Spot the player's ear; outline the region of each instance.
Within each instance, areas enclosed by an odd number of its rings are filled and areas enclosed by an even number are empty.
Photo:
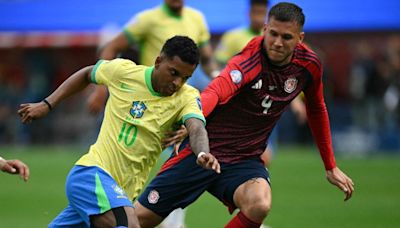
[[[302,31],[299,35],[299,42],[302,43],[304,39],[305,35],[304,31],[303,33]]]
[[[161,55],[157,57],[155,61],[155,68],[158,68],[163,59],[163,58]]]

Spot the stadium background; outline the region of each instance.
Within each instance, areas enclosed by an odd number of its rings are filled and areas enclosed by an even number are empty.
[[[325,181],[322,167],[307,126],[298,126],[289,111],[280,123],[278,152],[271,168],[274,196],[273,209],[266,223],[273,227],[400,227],[400,107],[400,2],[395,0],[381,1],[294,1],[304,8],[306,16],[306,42],[319,52],[325,66],[325,93],[331,120],[334,145],[341,167],[352,176],[357,186],[354,199],[346,203],[341,202],[342,195]],[[140,1],[124,0],[113,1],[95,0],[78,1],[40,0],[1,0],[0,5],[0,155],[6,158],[18,158],[27,162],[32,169],[32,178],[27,184],[11,176],[0,174],[0,227],[44,227],[66,204],[63,187],[66,174],[76,160],[95,139],[98,120],[87,113],[84,96],[90,93],[90,88],[82,94],[71,98],[44,119],[27,126],[20,124],[16,113],[19,103],[40,100],[52,91],[69,75],[82,67],[95,62],[97,48],[112,37],[135,13],[161,3],[155,0]],[[202,11],[206,17],[212,34],[212,46],[216,45],[221,34],[228,29],[246,25],[247,0],[196,1],[186,0],[186,4]],[[187,224],[189,228],[202,227],[222,227],[229,217],[222,205],[206,195],[188,210]],[[200,84],[204,75],[198,70],[191,82]]]

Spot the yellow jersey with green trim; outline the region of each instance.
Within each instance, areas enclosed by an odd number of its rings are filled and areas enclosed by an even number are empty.
[[[186,84],[178,91],[171,96],[161,96],[152,88],[151,77],[154,67],[138,65],[129,60],[121,59],[116,59],[111,61],[101,60],[96,64],[91,73],[91,79],[93,83],[107,85],[109,92],[109,96],[105,109],[103,122],[97,140],[90,148],[88,153],[84,155],[77,161],[76,165],[89,166],[97,166],[109,173],[124,190],[131,200],[135,199],[141,191],[148,177],[150,171],[154,165],[162,150],[161,139],[166,131],[171,131],[189,118],[197,118],[205,122],[201,109],[200,97],[198,90]]]
[[[140,64],[150,66],[154,65],[154,62],[166,40],[176,35],[188,36],[200,47],[209,41],[210,35],[206,22],[202,13],[190,7],[183,7],[181,16],[178,16],[171,11],[165,4],[142,12],[136,15],[128,24],[124,29],[124,33],[130,43],[138,44],[140,49]]]
[[[258,34],[249,28],[238,28],[225,32],[221,38],[221,40],[216,49],[215,54],[217,61],[223,64],[226,64],[229,59],[233,56],[240,52],[247,44],[248,42],[256,36],[262,35],[262,31],[261,30]]]

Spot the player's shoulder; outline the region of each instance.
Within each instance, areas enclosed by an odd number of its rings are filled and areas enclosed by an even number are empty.
[[[197,89],[190,85],[185,83],[176,94],[176,96],[181,98],[182,99],[189,99],[193,97],[198,97],[200,93],[199,92]]]
[[[295,48],[293,61],[294,63],[306,68],[307,69],[311,72],[313,73],[314,72],[318,73],[322,71],[322,64],[320,59],[318,55],[307,45],[303,43],[299,43]]]
[[[185,6],[183,9],[183,10],[185,13],[189,13],[194,15],[203,16],[203,13],[199,10],[189,6]]]
[[[128,59],[120,58],[114,58],[116,59],[109,60],[105,60],[105,62],[108,62],[116,66],[125,67],[136,67],[141,65],[138,65],[134,62]]]
[[[205,20],[204,14],[200,11],[194,8],[187,6],[186,5],[183,9],[183,14],[187,16],[191,17],[197,20]]]
[[[241,36],[246,32],[246,28],[242,27],[236,27],[238,28],[234,28],[230,30],[229,30],[222,35],[224,36],[222,37],[233,38]]]
[[[155,19],[155,17],[160,16],[162,13],[163,12],[161,7],[159,6],[157,6],[152,8],[146,9],[144,10],[139,12],[136,16],[139,18],[144,19]]]

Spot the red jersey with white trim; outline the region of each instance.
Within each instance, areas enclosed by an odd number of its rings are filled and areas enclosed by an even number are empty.
[[[244,49],[230,60],[220,76],[213,80],[203,92],[201,96],[204,114],[207,118],[207,128],[210,144],[210,151],[220,162],[233,163],[246,159],[258,159],[265,149],[267,140],[279,118],[296,96],[304,90],[308,120],[327,170],[336,167],[332,146],[328,115],[323,97],[322,74],[322,65],[316,54],[304,44],[300,43],[296,46],[291,62],[284,66],[275,66],[270,63],[263,45],[263,35],[250,41]]]

